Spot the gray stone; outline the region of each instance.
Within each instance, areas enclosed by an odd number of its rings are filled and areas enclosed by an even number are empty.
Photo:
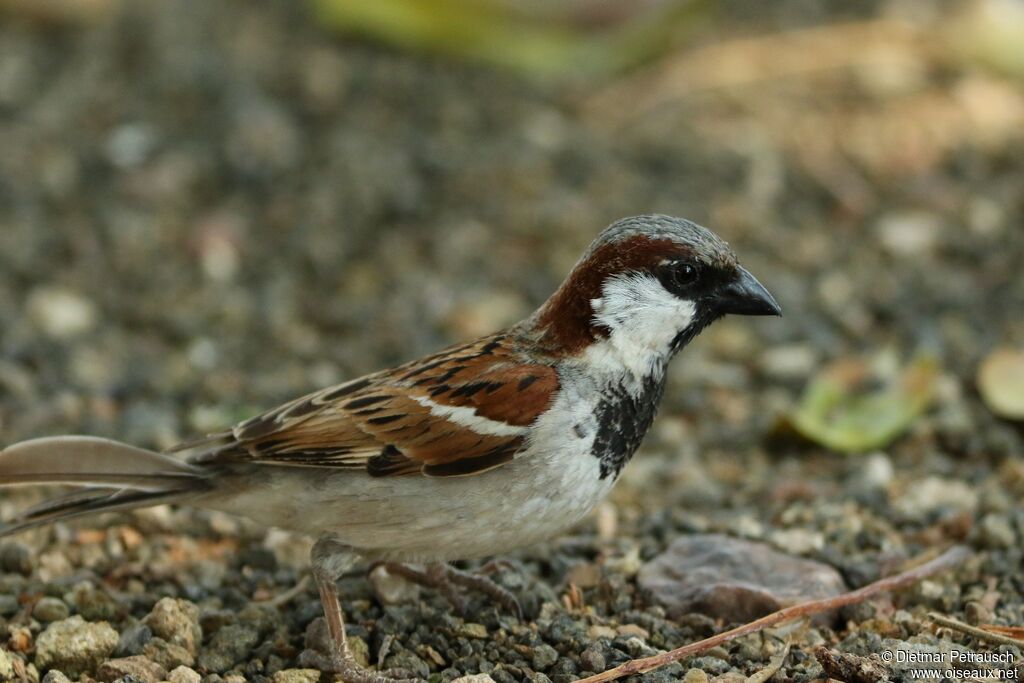
[[[87,622],[77,615],[70,618],[50,624],[39,636],[36,642],[36,652],[35,663],[41,669],[56,668],[73,677],[79,677],[85,673],[90,673],[115,650],[118,642],[118,633],[106,622],[95,623]]]
[[[119,603],[103,589],[99,588],[88,582],[83,582],[76,585],[64,598],[67,603],[75,608],[76,612],[89,621],[117,621],[124,613],[124,606]]]
[[[0,545],[0,571],[15,573],[28,576],[34,568],[34,561],[32,552],[25,544],[15,541],[8,541]]]
[[[387,657],[384,662],[384,668],[400,668],[412,672],[415,676],[426,679],[430,673],[428,664],[415,654],[406,650],[401,650]]]
[[[534,648],[532,654],[532,668],[539,671],[545,671],[555,663],[559,657],[558,651],[545,643]]]
[[[746,622],[786,606],[807,600],[838,595],[847,589],[838,571],[828,565],[780,553],[767,545],[715,534],[680,537],[666,551],[643,566],[638,574],[638,585],[667,610],[672,619],[694,611],[731,622]]]
[[[9,617],[17,613],[22,607],[14,595],[6,594],[0,594],[0,616],[5,617]]]
[[[45,623],[59,621],[67,618],[70,614],[70,609],[63,601],[57,598],[49,597],[43,597],[33,606],[32,616],[39,621]]]
[[[603,672],[606,667],[606,658],[603,652],[603,649],[597,646],[591,646],[584,650],[580,655],[580,663],[585,670],[591,671],[597,673]]]
[[[223,673],[248,656],[252,650],[259,642],[259,632],[244,623],[224,626],[213,635],[209,644],[200,651],[197,661],[199,667],[216,673]]]
[[[134,623],[123,629],[120,635],[118,645],[115,651],[115,655],[119,657],[125,657],[142,654],[145,646],[153,637],[151,629],[143,623]]]

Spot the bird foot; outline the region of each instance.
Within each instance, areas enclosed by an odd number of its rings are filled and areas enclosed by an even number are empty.
[[[400,576],[417,584],[438,590],[461,616],[467,616],[467,603],[459,588],[481,593],[511,613],[519,620],[523,619],[521,606],[515,595],[486,576],[479,574],[463,571],[442,563],[427,564],[423,569],[403,563],[390,562],[383,564],[388,572]],[[487,573],[493,573],[499,569],[510,566],[504,563],[490,563],[482,570]]]
[[[414,672],[396,668],[375,671],[366,667],[355,659],[346,639],[339,642],[334,640],[330,634],[325,620],[319,619],[310,624],[306,637],[306,649],[299,654],[298,662],[300,666],[317,669],[323,672],[336,673],[347,683],[408,683],[419,681]]]

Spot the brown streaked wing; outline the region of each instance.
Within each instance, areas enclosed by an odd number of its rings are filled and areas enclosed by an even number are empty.
[[[549,407],[559,383],[553,367],[526,361],[505,335],[498,334],[471,344],[461,345],[391,370],[303,397],[242,424],[234,430],[234,441],[199,459],[204,462],[249,462],[265,464],[364,469],[373,476],[394,476],[418,473],[430,476],[459,476],[482,472],[510,461],[525,444],[527,426]]]

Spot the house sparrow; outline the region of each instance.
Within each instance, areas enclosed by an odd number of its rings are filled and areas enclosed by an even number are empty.
[[[444,562],[492,555],[552,537],[578,522],[608,493],[651,424],[664,389],[668,361],[708,325],[725,314],[780,315],[780,307],[766,289],[740,265],[728,245],[711,231],[685,220],[656,214],[622,219],[599,234],[558,290],[530,317],[501,332],[304,396],[224,431],[176,448],[195,452],[187,461],[104,439],[76,436],[43,438],[15,444],[0,452],[0,485],[71,483],[79,489],[28,510],[0,529],[2,535],[80,515],[166,503],[181,503],[243,515],[264,524],[317,535],[310,559],[333,646],[329,666],[351,683],[392,683],[402,672],[372,672],[355,663],[347,644],[335,580],[360,557],[376,561],[426,563],[426,570],[395,564],[397,572],[423,582],[481,588],[511,605],[507,592],[481,578],[444,567]]]

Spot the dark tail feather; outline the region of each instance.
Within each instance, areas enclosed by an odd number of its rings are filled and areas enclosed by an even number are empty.
[[[186,494],[193,491],[145,492],[124,490],[90,489],[74,492],[80,495],[75,502],[66,501],[56,506],[64,496],[49,501],[25,511],[0,525],[0,537],[17,533],[40,526],[77,517],[112,511],[146,507],[179,500]],[[46,509],[50,504],[54,504],[52,509]]]
[[[13,445],[0,452],[0,487],[34,484],[66,484],[86,487],[46,501],[27,510],[0,526],[0,536],[61,520],[107,511],[130,509],[175,501],[209,488],[202,470],[165,455],[104,439],[72,436],[37,439]]]

